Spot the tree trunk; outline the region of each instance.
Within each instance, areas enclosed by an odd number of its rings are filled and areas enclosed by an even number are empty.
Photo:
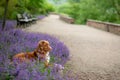
[[[2,26],[2,30],[4,30],[6,22],[6,18],[8,5],[9,0],[6,0],[4,12],[3,22]]]

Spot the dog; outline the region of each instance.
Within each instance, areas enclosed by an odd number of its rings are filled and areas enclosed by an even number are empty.
[[[34,60],[39,60],[37,59],[42,60],[43,60],[43,61],[45,65],[45,67],[48,67],[49,66],[50,58],[49,52],[52,50],[52,47],[51,47],[49,42],[45,40],[40,40],[36,49],[32,52],[24,52],[26,53],[22,52],[17,54],[13,56],[13,59],[16,59],[20,61],[21,62],[26,62]]]

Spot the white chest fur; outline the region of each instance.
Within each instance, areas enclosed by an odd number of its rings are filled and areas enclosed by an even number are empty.
[[[48,51],[45,56],[44,55],[40,55],[38,52],[39,58],[44,57],[44,59],[43,60],[47,61],[49,64],[50,60],[50,56]]]
[[[50,56],[48,51],[45,57],[45,59],[49,64],[50,60]]]

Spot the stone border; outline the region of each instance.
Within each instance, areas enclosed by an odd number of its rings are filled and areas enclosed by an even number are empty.
[[[68,16],[63,15],[59,15],[61,20],[62,20],[68,23],[73,24],[74,23],[74,19]]]
[[[112,23],[99,21],[95,20],[92,20],[88,19],[87,21],[87,25],[95,28],[103,30],[109,32],[119,35],[120,35],[120,24],[116,24]]]
[[[50,12],[49,14],[55,15],[59,15],[59,18],[64,21],[68,23],[73,24],[74,23],[74,19],[66,15],[61,14],[54,12]]]

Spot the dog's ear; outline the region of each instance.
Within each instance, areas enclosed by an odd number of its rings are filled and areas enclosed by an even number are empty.
[[[41,47],[45,42],[45,40],[41,40],[38,42],[38,46]]]
[[[43,46],[45,42],[45,40],[40,40],[38,43],[38,45],[36,49],[39,53],[41,51],[43,50]],[[39,51],[39,50],[40,50],[40,51]]]

